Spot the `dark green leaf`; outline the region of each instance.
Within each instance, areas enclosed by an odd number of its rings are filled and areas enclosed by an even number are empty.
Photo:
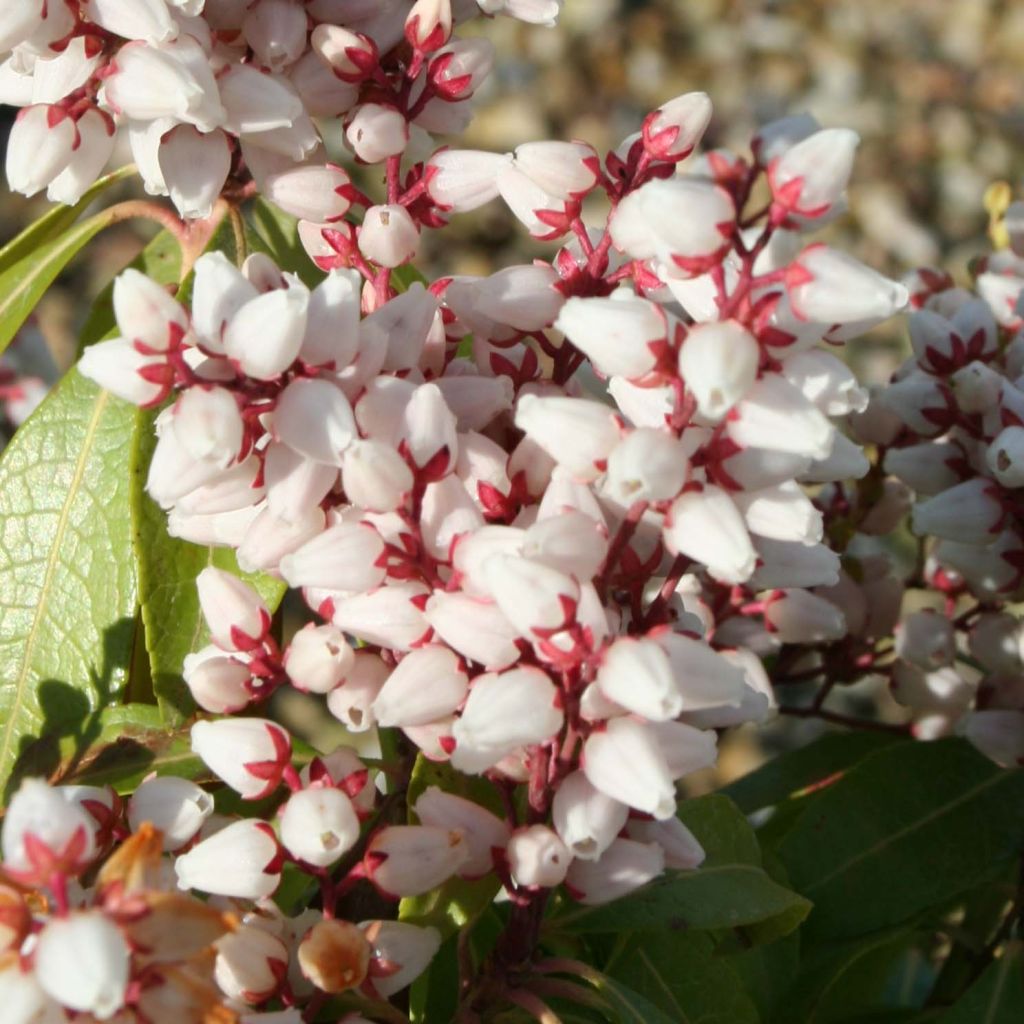
[[[1000,770],[963,740],[949,739],[930,743],[898,744],[872,754],[821,795],[787,835],[778,849],[796,889],[816,904],[808,926],[816,935],[842,937],[863,934],[894,925],[925,909],[947,901],[983,880],[1024,847],[1024,772]]]
[[[272,257],[281,269],[297,274],[306,285],[313,288],[325,277],[308,256],[299,239],[296,219],[262,198],[258,198],[252,205],[249,215],[252,228],[263,249]]]
[[[18,432],[0,460],[0,715],[0,785],[6,785],[20,753],[38,736],[84,730],[91,715],[117,701],[127,681],[135,633],[136,581],[131,555],[128,448],[136,410],[71,371]]]
[[[990,965],[978,980],[955,1005],[938,1018],[937,1024],[1020,1024],[1024,1019],[1024,947],[1019,941],[1008,946],[1004,951],[1002,957]]]
[[[415,980],[410,990],[410,1018],[414,1024],[431,1024],[442,1021],[451,1021],[455,1019],[459,995],[458,937],[452,935],[441,947],[431,962],[430,967]]]
[[[85,193],[80,201],[73,206],[55,204],[43,215],[0,249],[0,272],[33,255],[43,246],[57,238],[73,224],[102,193],[114,185],[135,173],[135,165],[128,165],[101,178]]]
[[[762,767],[726,786],[721,792],[730,797],[745,814],[780,803],[788,798],[831,781],[867,755],[902,739],[894,735],[863,731],[828,733],[802,748],[776,756]]]
[[[791,931],[810,912],[809,902],[773,880],[761,865],[757,841],[752,829],[729,799],[718,794],[685,802],[679,816],[703,844],[707,856],[704,866],[694,871],[672,871],[635,893],[609,904],[573,909],[551,921],[553,927],[572,932],[608,932],[626,929],[644,931],[701,929],[746,928],[749,941],[768,941]]]

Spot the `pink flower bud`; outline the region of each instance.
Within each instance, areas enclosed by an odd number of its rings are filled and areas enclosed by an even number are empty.
[[[360,833],[359,819],[349,797],[337,788],[308,788],[293,794],[286,804],[281,816],[281,842],[291,855],[304,863],[319,867],[326,867],[334,863],[356,843]]]
[[[381,891],[392,896],[409,897],[419,895],[437,887],[461,869],[471,855],[462,831],[422,826],[389,826],[380,830],[371,838],[363,861],[368,876]]]
[[[558,692],[548,676],[539,669],[527,667],[496,674],[481,675],[474,680],[464,707],[452,730],[456,745],[451,764],[460,771],[478,773],[495,764],[518,747],[543,743],[559,732],[564,722]]]
[[[164,851],[179,850],[195,836],[214,809],[213,798],[196,784],[188,780],[171,776],[146,778],[139,786],[128,803],[128,822],[133,832],[137,832],[144,822],[148,822],[162,833]]]
[[[655,735],[647,726],[628,718],[616,718],[609,721],[603,731],[593,733],[584,745],[583,768],[589,783],[611,798],[660,819],[674,815],[676,804],[675,788],[668,764]]]
[[[369,260],[383,267],[397,267],[409,261],[415,256],[419,243],[419,230],[406,208],[398,204],[375,206],[367,210],[358,235],[358,242],[361,253]]]
[[[196,584],[204,618],[217,645],[228,651],[247,650],[260,643],[270,628],[271,616],[266,606],[253,589],[232,574],[209,565],[197,576]]]
[[[232,155],[231,146],[225,133],[219,130],[203,134],[191,125],[179,125],[162,137],[157,151],[161,173],[171,198],[183,218],[190,220],[209,217],[229,175]]]
[[[539,824],[519,829],[513,833],[506,848],[509,870],[516,885],[529,888],[554,888],[563,882],[572,861],[572,856],[565,844],[551,828]]]
[[[182,306],[160,285],[136,270],[128,268],[114,281],[113,302],[115,317],[122,335],[146,355],[153,355],[177,346],[189,328],[189,318]]]
[[[580,589],[577,581],[554,568],[518,556],[494,554],[484,563],[483,571],[488,593],[492,596],[504,615],[523,636],[547,633],[565,628],[574,619],[580,596]]]
[[[618,206],[612,218],[610,229],[615,247],[637,259],[657,258],[671,277],[681,278],[696,276],[717,264],[728,250],[728,241],[734,229],[735,211],[732,200],[726,191],[706,181],[678,178],[651,181],[626,197]]]
[[[374,103],[366,103],[357,108],[351,117],[346,129],[346,141],[359,159],[365,163],[376,164],[403,153],[409,143],[409,130],[405,117],[395,108]]]
[[[259,0],[248,12],[242,27],[245,39],[260,65],[275,71],[280,70],[295,62],[305,51],[307,43],[307,15],[302,5],[286,0]]]
[[[439,645],[428,645],[409,653],[401,660],[384,685],[373,705],[374,714],[379,724],[386,727],[408,727],[426,724],[454,712],[464,699],[468,689],[468,675],[458,657],[446,647]]]
[[[905,307],[910,295],[903,285],[885,278],[848,255],[818,243],[805,249],[787,269],[787,292],[794,311],[800,318],[831,324],[843,324],[861,320],[888,318]]]
[[[497,177],[500,171],[512,163],[510,155],[468,150],[441,150],[430,158],[424,171],[428,194],[443,209],[459,213],[471,211],[498,197]]]
[[[289,952],[282,939],[258,926],[244,924],[237,929],[223,936],[215,944],[217,954],[214,966],[214,976],[218,986],[227,998],[255,1005],[270,999],[280,988],[287,972]]]
[[[430,479],[440,479],[454,468],[458,453],[457,423],[436,384],[426,383],[416,388],[403,411],[399,433],[403,453]]]
[[[124,1005],[131,966],[131,953],[122,931],[100,910],[76,912],[68,917],[50,919],[39,935],[34,951],[34,964],[37,978],[46,993],[67,1009],[93,1014],[100,1019],[110,1018]]]
[[[993,482],[981,477],[975,477],[918,503],[913,509],[911,526],[914,533],[919,536],[931,535],[965,544],[987,544],[996,538],[1006,514],[998,497],[998,488]]]
[[[50,201],[73,205],[77,203],[100,175],[110,160],[115,142],[115,127],[111,118],[97,109],[89,109],[77,120],[78,142],[67,165],[61,173],[52,179],[47,190],[47,197]],[[72,42],[64,53],[68,52],[74,47]],[[177,183],[172,175],[172,184]]]
[[[688,556],[707,565],[710,574],[723,582],[738,583],[748,579],[756,567],[756,553],[741,514],[727,493],[714,485],[705,485],[699,490],[686,491],[673,502],[668,513],[664,534],[666,543],[671,551]]]
[[[316,53],[338,78],[345,82],[358,83],[370,75],[377,66],[379,54],[377,46],[371,38],[351,31],[343,26],[324,23],[316,26],[311,34],[310,43]]]
[[[775,204],[784,212],[812,218],[820,217],[829,211],[845,190],[851,173],[855,152],[860,140],[856,132],[846,129],[825,129],[815,132],[788,149],[768,165],[768,176]]]
[[[712,423],[720,421],[749,390],[756,379],[760,356],[760,350],[755,338],[735,320],[694,326],[688,333],[679,353],[679,371],[689,391],[694,394],[701,417]]]
[[[339,629],[330,625],[317,625],[310,622],[293,636],[284,657],[284,667],[294,685],[302,691],[324,694],[328,693],[341,683],[354,664],[354,652]]]
[[[456,829],[462,832],[470,855],[458,871],[460,877],[472,879],[486,876],[493,868],[493,853],[506,847],[511,833],[508,824],[483,807],[469,800],[444,791],[435,786],[429,786],[418,798],[414,806],[415,813],[423,825],[451,830]]]
[[[362,930],[350,922],[336,919],[322,919],[317,922],[303,938],[297,950],[297,958],[303,976],[322,992],[337,994],[359,987],[366,979],[370,965],[372,949]],[[346,1024],[362,1019],[347,1017]]]
[[[349,196],[351,181],[344,169],[332,164],[321,166],[302,166],[268,176],[263,190],[266,198],[290,214],[301,219],[323,223],[329,223],[342,219],[352,205]]]
[[[515,641],[519,635],[496,604],[464,594],[434,591],[424,610],[426,620],[442,640],[466,659],[479,663],[489,672],[506,668],[519,659],[520,651]]]
[[[289,519],[266,507],[254,518],[249,521],[241,539],[233,542],[238,544],[236,551],[239,566],[246,572],[278,570],[281,559],[324,531],[325,525],[325,514],[320,507],[312,507],[305,510],[299,515]]]
[[[63,793],[38,779],[25,779],[12,797],[3,821],[2,832],[2,848],[4,868],[7,874],[28,884],[41,886],[48,883],[55,868],[76,876],[86,867],[95,853],[94,823],[81,807],[67,799]]]
[[[792,480],[776,486],[754,491],[739,491],[732,496],[734,502],[743,515],[748,529],[760,537],[783,541],[797,541],[806,545],[818,543],[823,539],[823,515],[813,504],[801,487]]]
[[[620,289],[608,297],[570,298],[559,313],[555,326],[565,333],[574,346],[590,358],[597,370],[608,376],[621,376],[631,379],[641,378],[654,371],[667,344],[668,326],[662,308],[637,296],[627,289]]]
[[[340,591],[369,591],[383,583],[386,576],[386,569],[383,561],[384,543],[379,534],[371,526],[361,523],[344,522],[330,527],[281,559],[279,569],[287,581],[294,587],[317,587]]]
[[[827,458],[833,448],[835,431],[828,419],[804,396],[800,390],[779,374],[768,373],[755,383],[735,407],[735,415],[729,418],[726,428],[726,435],[741,446],[761,448],[819,459]]]
[[[643,127],[644,148],[650,156],[658,160],[678,162],[686,158],[700,142],[711,119],[712,107],[710,98],[704,92],[691,92],[679,96],[662,105],[645,119]]]
[[[390,583],[371,592],[351,595],[336,601],[332,621],[338,627],[368,643],[401,651],[408,651],[427,636],[430,628],[421,611],[430,592],[418,582]]]
[[[842,611],[829,601],[801,589],[790,589],[782,591],[768,603],[764,613],[765,620],[783,643],[810,644],[826,643],[842,639],[847,634],[847,624]]]
[[[406,463],[392,446],[379,441],[369,440],[354,440],[342,455],[342,483],[347,497],[355,505],[372,512],[389,512],[399,508],[405,498],[413,489],[414,479],[411,471]]]
[[[280,783],[285,768],[290,766],[291,742],[287,733],[279,726],[267,720],[255,718],[236,718],[213,721],[198,721],[191,729],[192,750],[225,782],[245,799],[259,799],[272,793]]]
[[[340,468],[344,450],[357,435],[356,424],[351,406],[343,391],[327,380],[299,378],[291,382],[281,394],[274,412],[272,429],[276,439],[317,462]]]
[[[566,886],[579,902],[589,905],[598,905],[618,899],[648,883],[661,874],[665,866],[663,851],[657,843],[642,843],[627,839],[616,839],[598,860],[575,860],[566,876]]]
[[[483,38],[455,39],[436,54],[430,62],[428,70],[429,79],[447,106],[469,98],[490,73],[495,59],[495,47],[489,40]],[[421,117],[416,120],[426,130],[433,130]]]
[[[390,673],[390,669],[377,654],[359,649],[355,654],[354,666],[349,672],[343,684],[328,694],[327,709],[352,733],[364,732],[374,727],[376,722],[372,709],[372,705]]]
[[[78,139],[76,124],[59,106],[35,105],[21,109],[9,134],[6,153],[6,174],[10,189],[31,197],[48,186],[67,167]]]
[[[211,645],[195,653],[187,655],[184,660],[183,676],[192,697],[199,707],[214,714],[230,714],[241,710],[249,704],[254,697],[249,688],[252,678],[250,669],[242,662],[225,654],[219,646]]]
[[[544,141],[522,144],[515,151],[514,158],[516,167],[546,193],[566,201],[580,199],[596,187],[600,174],[600,164],[598,156],[592,147],[584,143],[575,142]]]
[[[671,818],[664,821],[654,821],[631,818],[626,827],[626,833],[629,839],[645,844],[654,844],[662,849],[665,860],[665,867],[676,870],[691,870],[701,866],[706,856],[704,849],[690,830],[677,818]]]
[[[525,394],[520,397],[516,410],[515,424],[539,444],[562,466],[580,480],[595,480],[606,468],[609,455],[620,439],[620,432],[613,413],[606,405],[590,400],[558,396],[542,397],[532,394]]]
[[[309,293],[303,286],[293,286],[267,292],[247,302],[231,318],[224,331],[223,342],[225,353],[244,374],[259,380],[275,380],[292,365],[300,351],[306,327]]]
[[[563,780],[555,794],[552,809],[552,820],[555,829],[573,857],[588,860],[597,860],[612,843],[625,824],[628,816],[627,807],[594,787],[582,771],[575,771]]]
[[[409,12],[405,24],[405,37],[413,48],[426,53],[433,52],[445,44],[451,35],[453,21],[451,0],[416,0]]]
[[[379,996],[386,999],[411,984],[426,968],[442,944],[440,933],[432,927],[421,927],[396,921],[363,922],[361,926],[373,948],[373,956],[381,963],[397,969],[371,974],[370,983]]]
[[[132,342],[122,337],[88,346],[78,364],[78,371],[88,379],[121,398],[136,405],[147,407],[159,402],[167,393],[168,387],[159,378],[161,364],[159,360],[141,354]],[[152,374],[155,369],[158,374],[155,380]]]
[[[498,190],[510,210],[537,240],[551,240],[559,237],[570,230],[573,216],[578,213],[578,205],[574,202],[549,193],[513,163],[499,170],[496,179]]]
[[[272,830],[266,823],[248,819],[233,822],[175,859],[175,869],[180,889],[194,889],[211,894],[242,899],[260,899],[273,894],[280,880],[281,860],[280,851]]]

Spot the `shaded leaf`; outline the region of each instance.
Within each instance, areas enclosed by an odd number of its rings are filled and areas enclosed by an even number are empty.
[[[818,797],[780,844],[779,853],[796,888],[816,905],[808,926],[818,936],[846,937],[874,931],[899,923],[920,911],[946,901],[987,878],[1024,846],[1024,772],[1000,770],[963,740],[950,739],[929,743],[898,744],[871,755]]]
[[[126,684],[134,639],[136,584],[130,545],[128,445],[136,411],[72,370],[18,432],[0,460],[0,720],[0,784],[6,784],[23,749],[44,732],[59,735],[82,728],[91,714],[117,701]]]
[[[297,219],[281,210],[263,198],[257,198],[249,212],[251,227],[263,250],[274,259],[280,268],[296,274],[309,287],[314,287],[324,278],[324,274],[312,261],[306,253],[299,239],[297,227]]]
[[[781,754],[760,768],[724,787],[721,792],[730,797],[745,814],[761,808],[774,805],[814,787],[818,787],[835,780],[843,772],[869,754],[897,742],[909,742],[895,735],[863,731],[829,733],[798,749]]]
[[[998,960],[992,963],[957,1003],[938,1018],[938,1024],[1020,1024],[1024,1019],[1024,945],[1017,941],[1009,945]]]

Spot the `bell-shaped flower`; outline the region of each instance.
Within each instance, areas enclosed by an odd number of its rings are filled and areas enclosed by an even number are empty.
[[[808,644],[826,643],[842,639],[847,633],[847,624],[843,612],[834,604],[805,590],[796,588],[780,591],[768,602],[764,612],[765,622],[783,643]]]
[[[665,861],[665,867],[674,870],[691,870],[700,866],[706,858],[705,850],[690,830],[677,818],[671,818],[664,821],[656,821],[634,818],[626,824],[626,835],[630,839],[643,844],[654,844],[661,848]]]
[[[429,633],[430,627],[423,615],[422,609],[429,593],[421,584],[414,582],[388,583],[368,593],[359,593],[344,597],[335,602],[332,620],[335,625],[366,642],[399,651],[409,651]]]
[[[513,163],[499,170],[496,179],[499,192],[509,209],[526,228],[533,237],[539,240],[550,240],[560,237],[571,229],[573,215],[579,211],[575,201],[564,199],[548,192]]]
[[[573,857],[586,860],[597,860],[612,843],[626,823],[628,812],[626,805],[610,797],[593,786],[582,771],[574,771],[560,783],[553,799],[552,810],[553,826]]]
[[[355,661],[342,686],[336,688],[327,696],[327,707],[331,714],[352,733],[366,732],[377,724],[371,707],[391,670],[376,653],[360,650],[355,652]]]
[[[580,480],[595,480],[606,468],[609,455],[620,439],[621,434],[612,409],[600,403],[586,399],[557,396],[543,397],[532,394],[523,394],[517,402],[515,424],[550,454],[558,463]]]
[[[390,268],[399,266],[411,260],[417,252],[420,237],[417,225],[405,207],[398,203],[371,207],[367,210],[358,234],[358,243],[360,251],[364,257],[377,265]]]
[[[855,152],[860,140],[858,133],[848,129],[824,129],[814,133],[787,149],[768,166],[768,176],[774,203],[784,213],[813,218],[825,215],[839,199],[846,188],[852,169]]]
[[[727,492],[713,485],[705,485],[698,489],[686,491],[673,501],[666,519],[664,537],[670,550],[687,556],[706,565],[711,575],[722,582],[739,583],[749,579],[756,566],[756,554],[742,515]]]
[[[999,489],[992,481],[982,477],[975,477],[916,504],[912,514],[912,531],[919,536],[934,536],[966,544],[988,544],[996,538],[1004,522],[1005,510],[999,496]]]
[[[932,609],[925,609],[905,616],[896,626],[894,651],[897,657],[927,671],[950,664],[956,654],[956,642],[953,625],[947,617]]]
[[[1002,430],[990,444],[986,453],[986,462],[993,475],[1004,487],[1017,488],[1024,486],[1024,427],[1012,425]]]
[[[683,700],[669,658],[664,649],[651,639],[620,637],[604,652],[595,680],[604,695],[624,708],[651,720],[664,720],[678,716],[683,709]]]
[[[520,556],[496,554],[489,557],[483,568],[487,590],[510,623],[524,636],[547,633],[565,628],[574,620],[580,596],[579,582],[557,569]]]
[[[265,822],[245,819],[233,822],[176,858],[174,865],[179,887],[232,898],[256,900],[270,896],[279,885],[282,860],[280,850],[272,829]]]
[[[281,814],[280,831],[281,842],[291,855],[301,862],[322,868],[334,863],[356,843],[360,833],[359,818],[349,797],[339,789],[315,787],[301,790],[290,797]]]
[[[645,843],[619,838],[613,842],[598,860],[575,860],[566,877],[566,887],[579,902],[588,905],[598,905],[618,899],[641,887],[660,875],[665,869],[665,854],[656,842]]]
[[[460,877],[472,879],[486,876],[494,867],[494,852],[506,848],[511,832],[508,823],[477,803],[440,789],[436,786],[428,786],[416,800],[414,808],[417,817],[422,824],[430,827],[461,830],[470,854],[459,870]]]
[[[452,730],[455,746],[451,764],[462,772],[478,773],[493,765],[517,748],[545,742],[561,730],[564,720],[558,692],[546,673],[537,668],[523,667],[496,674],[484,674],[474,680],[464,707]]]
[[[506,848],[506,854],[509,870],[513,880],[517,886],[528,888],[554,888],[563,882],[572,861],[572,854],[554,830],[545,825],[539,824],[517,829],[512,835]]]
[[[7,52],[27,41],[43,23],[44,11],[46,7],[46,0],[25,0],[25,2],[6,6],[0,16],[0,52]]]
[[[340,25],[325,23],[316,25],[310,37],[310,44],[319,58],[340,80],[350,83],[359,83],[374,71],[378,60],[378,49],[374,41],[368,36],[357,33]]]
[[[608,537],[604,526],[582,512],[567,511],[562,514],[541,519],[526,531],[522,549],[524,557],[551,567],[582,582],[590,581],[603,564],[608,550]]]
[[[414,477],[407,464],[393,447],[380,441],[358,439],[351,442],[344,452],[342,458],[342,484],[347,498],[355,505],[368,511],[382,513],[396,510],[413,490]]]
[[[263,639],[270,627],[271,617],[266,605],[254,590],[233,574],[209,565],[198,576],[196,582],[200,603],[204,617],[215,643],[227,651],[250,649]]]
[[[280,570],[285,579],[294,587],[322,587],[330,590],[358,592],[370,591],[384,582],[386,571],[383,558],[385,551],[384,542],[374,528],[364,523],[342,522],[329,528],[281,559]]]
[[[1013,709],[990,709],[970,712],[965,718],[960,730],[966,739],[985,755],[998,764],[1008,768],[1018,766],[1024,761],[1024,711]]]
[[[47,197],[50,201],[74,206],[94,183],[110,160],[115,144],[115,126],[112,119],[104,112],[97,109],[89,109],[77,120],[78,142],[65,168],[49,182]]]
[[[354,664],[354,652],[339,629],[329,624],[309,623],[296,633],[289,644],[283,660],[284,668],[295,687],[301,691],[324,694],[329,692],[341,683]]]
[[[516,640],[519,634],[495,603],[462,593],[448,593],[438,590],[432,594],[424,610],[426,620],[442,640],[466,659],[478,663],[490,672],[506,668],[518,660],[520,653]]]
[[[289,951],[282,938],[255,924],[244,924],[223,936],[215,942],[216,956],[214,967],[214,977],[218,986],[227,998],[255,1005],[272,998],[282,985],[287,969]]]
[[[700,142],[710,121],[712,113],[712,104],[707,94],[702,92],[690,92],[674,98],[651,113],[644,121],[642,135],[646,152],[657,160],[677,162],[684,160]]]
[[[740,446],[764,448],[823,460],[830,454],[834,441],[835,429],[829,421],[803,394],[799,389],[779,374],[768,373],[755,383],[735,407],[735,415],[729,418],[725,434]]]
[[[694,326],[688,333],[680,350],[678,364],[680,374],[688,389],[695,397],[699,413],[707,422],[716,423],[723,419],[733,406],[746,395],[756,380],[760,356],[760,349],[754,336],[737,322],[731,320]]]
[[[230,173],[232,151],[227,137],[220,129],[203,134],[191,125],[179,125],[162,137],[158,152],[158,157],[162,176],[171,198],[182,217],[189,220],[209,217]]]
[[[231,318],[224,329],[223,344],[225,353],[244,374],[259,380],[275,380],[292,365],[300,351],[306,327],[309,293],[304,287],[294,286],[269,291],[245,303]]]
[[[625,508],[636,502],[654,502],[670,500],[676,497],[686,481],[690,471],[687,449],[683,442],[667,431],[645,427],[631,431],[614,448],[608,458],[607,471],[603,487],[604,493]]]
[[[334,466],[308,458],[283,443],[272,442],[266,447],[263,462],[263,474],[266,498],[266,506],[269,512],[285,521],[299,521],[312,509],[318,506],[338,482],[338,469]]]
[[[276,439],[317,462],[340,468],[344,450],[357,435],[356,423],[351,406],[343,391],[326,379],[294,379],[282,392],[273,415],[273,432]]]
[[[574,346],[590,358],[597,370],[607,376],[620,376],[630,379],[642,378],[656,368],[668,340],[668,327],[665,315],[660,307],[626,289],[619,289],[609,297],[570,298],[562,308],[554,325],[565,334]]]
[[[306,51],[308,30],[307,14],[303,7],[288,0],[260,0],[250,8],[241,28],[245,39],[260,65],[274,71],[280,70],[294,63]]]
[[[437,887],[461,869],[471,854],[462,830],[409,825],[405,826],[387,826],[374,834],[367,847],[363,862],[367,875],[380,890],[388,895],[405,898],[420,895]]]
[[[345,129],[345,140],[360,161],[369,164],[377,164],[404,152],[409,142],[409,128],[405,117],[397,108],[376,103],[361,104],[352,114]]]
[[[358,988],[366,980],[371,960],[372,948],[363,931],[353,923],[337,919],[320,919],[303,937],[297,949],[296,956],[302,975],[323,993],[336,994]]]
[[[178,33],[178,27],[164,0],[87,0],[85,7],[90,21],[117,36],[131,40],[139,40],[154,44],[173,39]]]
[[[848,255],[819,243],[805,249],[786,271],[787,294],[796,314],[803,319],[833,324],[843,324],[863,320],[888,318],[903,309],[908,302],[909,294],[905,286],[882,276]]]
[[[398,921],[385,920],[361,923],[362,927],[375,952],[375,956],[381,964],[388,964],[388,969],[374,974],[371,969],[370,984],[379,996],[386,999],[411,984],[426,968],[441,946],[441,934],[434,927],[422,927]]]
[[[500,171],[511,164],[511,155],[471,150],[456,150],[444,149],[434,154],[427,163],[424,171],[427,193],[434,202],[444,210],[459,213],[472,211],[496,198],[498,194],[497,178]]]
[[[409,727],[423,725],[453,713],[465,699],[468,688],[468,676],[458,656],[445,646],[432,644],[413,651],[403,657],[389,677],[374,702],[373,711],[379,724],[386,727]]]
[[[581,142],[540,141],[522,144],[516,148],[514,155],[515,166],[532,181],[547,193],[563,200],[579,200],[596,186],[600,176],[600,160],[592,147]]]
[[[232,64],[218,80],[221,99],[226,112],[224,127],[234,134],[265,134],[278,129],[288,129],[303,116],[303,103],[284,77],[260,70],[253,65]]]
[[[245,428],[234,393],[223,388],[195,386],[184,390],[172,410],[169,424],[179,444],[196,461],[209,460],[225,468],[237,459],[242,447]]]
[[[132,795],[128,805],[128,822],[133,832],[137,832],[146,821],[161,832],[164,851],[179,850],[195,836],[214,809],[213,799],[205,790],[189,780],[171,776],[153,776],[143,781]]]
[[[228,718],[215,721],[198,721],[191,729],[191,748],[215,774],[245,799],[259,799],[272,793],[280,783],[284,772],[291,765],[291,741],[284,729],[270,721],[254,718]]]
[[[430,479],[440,479],[454,468],[458,453],[457,422],[436,384],[426,382],[415,389],[403,411],[399,429],[400,444],[413,464]]]
[[[83,376],[128,402],[141,407],[151,407],[161,401],[169,392],[170,380],[159,357],[143,355],[128,338],[116,338],[89,346],[83,353],[78,365],[78,370]]]
[[[611,798],[661,820],[675,815],[676,793],[669,765],[653,731],[643,724],[630,718],[612,718],[602,731],[593,733],[585,742],[583,754],[583,769],[589,782],[596,788]]]
[[[34,951],[34,963],[37,977],[46,993],[67,1009],[92,1014],[102,1020],[113,1016],[125,1003],[131,967],[131,952],[124,935],[114,922],[99,909],[74,913],[66,917],[50,919],[40,933]]]
[[[425,53],[432,52],[445,44],[451,35],[453,25],[452,0],[416,0],[406,18],[404,30],[406,39],[415,49]]]
[[[823,516],[800,486],[791,480],[777,486],[754,491],[738,491],[731,498],[743,515],[749,531],[761,537],[782,541],[796,541],[808,545],[820,542],[823,537]]]
[[[832,586],[838,582],[840,566],[839,556],[823,544],[806,544],[796,541],[781,541],[758,537],[756,543],[759,564],[749,582],[752,589],[760,590],[791,587],[806,588],[821,586]]]
[[[48,187],[68,165],[78,140],[78,132],[74,122],[61,107],[40,104],[23,108],[19,111],[8,137],[6,153],[6,174],[10,190],[31,196]]]
[[[241,661],[224,653],[222,649],[213,644],[197,652],[187,655],[184,660],[182,672],[186,684],[193,699],[199,707],[214,714],[230,714],[242,710],[253,700],[253,694],[250,689],[252,675],[248,666]]]

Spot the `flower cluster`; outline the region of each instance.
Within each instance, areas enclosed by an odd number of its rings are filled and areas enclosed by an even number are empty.
[[[184,218],[206,218],[222,191],[255,181],[262,192],[276,174],[303,164],[324,165],[323,144],[316,122],[343,119],[347,144],[360,161],[373,164],[415,148],[430,147],[430,133],[460,131],[469,120],[468,100],[490,70],[493,49],[485,39],[453,39],[454,26],[480,14],[505,14],[530,22],[552,24],[562,0],[300,0],[17,0],[0,10],[0,100],[21,109],[7,148],[7,178],[12,189],[30,196],[46,188],[50,200],[75,204],[111,159],[117,130],[123,128],[149,194],[170,196]]]
[[[704,854],[676,816],[678,780],[716,761],[716,729],[772,715],[775,704],[758,641],[814,647],[844,637],[851,628],[839,603],[812,590],[838,585],[840,561],[825,543],[825,517],[805,488],[867,474],[868,460],[831,420],[864,411],[868,396],[823,342],[836,345],[900,310],[909,293],[835,249],[801,239],[840,208],[858,137],[799,117],[765,127],[753,141],[751,159],[718,150],[689,160],[711,116],[707,96],[691,93],[664,105],[604,160],[585,143],[535,142],[506,155],[445,149],[410,167],[403,186],[389,166],[390,202],[353,223],[329,168],[303,168],[281,176],[270,197],[304,219],[299,234],[326,278],[312,290],[256,252],[239,269],[215,252],[197,261],[190,310],[134,271],[117,279],[113,300],[121,337],[87,349],[80,371],[140,406],[163,404],[147,486],[179,538],[234,548],[242,569],[275,574],[302,593],[314,619],[281,650],[271,634],[271,614],[247,585],[215,568],[201,574],[198,591],[213,643],[187,660],[185,678],[198,705],[217,715],[250,709],[284,683],[319,695],[348,730],[398,729],[422,755],[468,775],[485,775],[506,808],[505,818],[438,789],[415,804],[420,824],[376,832],[357,871],[390,895],[421,893],[453,874],[496,874],[514,905],[530,907],[558,885],[585,904],[611,901],[668,869],[694,868]],[[562,243],[552,261],[401,287],[391,269],[409,260],[418,232],[501,195],[536,237]],[[195,726],[193,748],[244,798],[266,797],[288,782],[290,743],[271,722],[247,718]],[[293,793],[279,825],[284,846],[302,862],[324,864],[358,832],[320,798]],[[609,211],[601,227],[583,224],[582,202],[603,192]],[[304,807],[291,831],[288,811],[301,796]],[[751,209],[759,188],[769,202]]]

